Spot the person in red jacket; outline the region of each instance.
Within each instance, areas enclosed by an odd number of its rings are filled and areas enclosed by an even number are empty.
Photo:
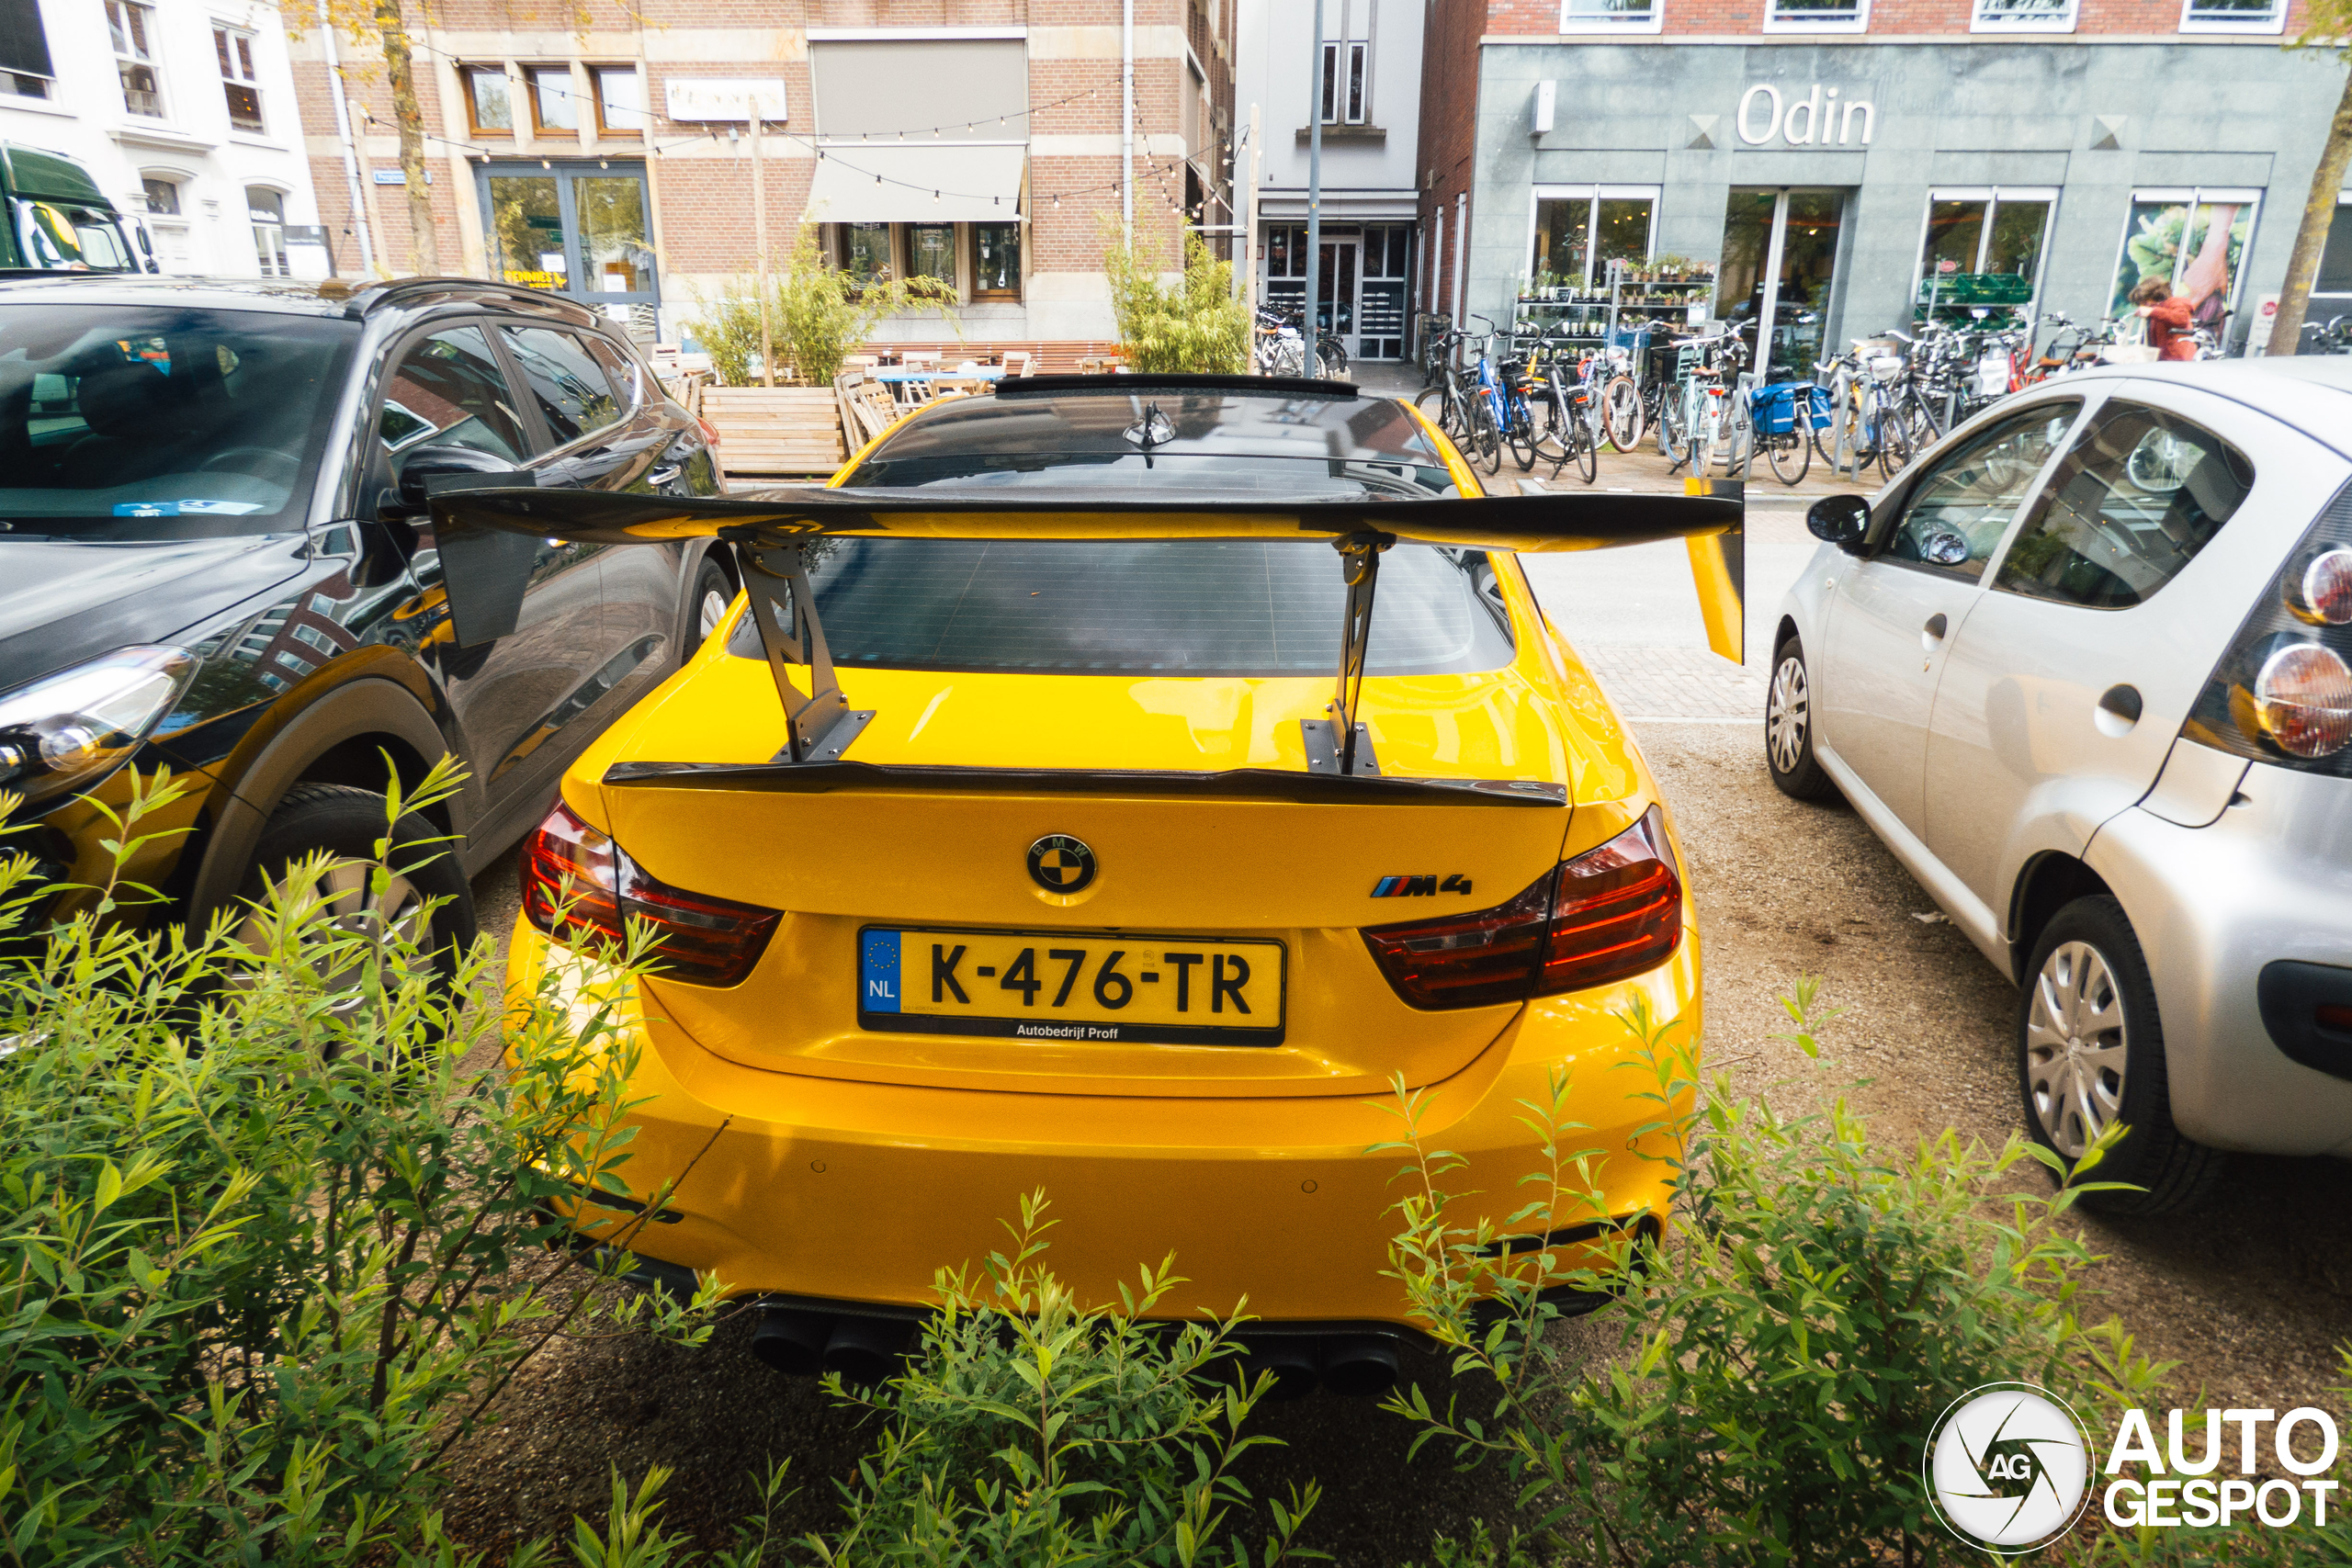
[[[2189,333],[2194,311],[2193,303],[2187,298],[2175,296],[2168,282],[2162,278],[2146,278],[2131,289],[2129,299],[2147,323],[2147,342],[2158,349],[2160,360],[2188,360],[2195,357],[2196,344]]]

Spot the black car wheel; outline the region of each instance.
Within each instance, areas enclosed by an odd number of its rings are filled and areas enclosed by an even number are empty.
[[[1838,788],[1820,765],[1815,754],[1809,676],[1801,640],[1792,635],[1776,649],[1766,712],[1767,760],[1772,781],[1784,794],[1800,800],[1824,800],[1835,795]]]
[[[699,565],[692,598],[696,618],[696,647],[707,641],[716,629],[730,606],[736,592],[723,567],[713,557],[706,556]]]
[[[2083,1206],[2120,1214],[2157,1214],[2190,1206],[2205,1196],[2221,1174],[2226,1156],[2185,1137],[2172,1122],[2162,1025],[2151,977],[2138,940],[2118,899],[2102,896],[2076,899],[2061,908],[2042,932],[2023,972],[2018,1026],[2019,1081],[2029,1134],[2072,1163],[2111,1124],[2120,1122],[2129,1130],[2086,1179],[2128,1183],[2138,1190],[2085,1193]]]
[[[346,932],[372,932],[390,925],[416,942],[445,987],[451,984],[478,931],[470,888],[453,845],[440,842],[434,824],[412,813],[398,822],[390,863],[393,875],[379,897],[369,886],[377,843],[387,832],[387,800],[381,794],[339,785],[305,784],[289,790],[267,821],[239,897],[247,912],[236,936],[246,948],[265,952],[274,943],[270,922],[263,916],[271,888],[285,884],[300,863],[323,852],[328,857],[312,883],[329,920]],[[356,964],[348,974],[324,976],[331,989],[358,977]]]

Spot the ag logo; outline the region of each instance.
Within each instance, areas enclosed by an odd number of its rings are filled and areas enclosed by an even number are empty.
[[[1089,886],[1096,875],[1097,864],[1092,850],[1081,840],[1067,835],[1053,834],[1039,839],[1027,850],[1027,869],[1037,886],[1047,892],[1061,895],[1075,894]]]
[[[2069,1406],[2030,1384],[2006,1382],[1974,1388],[1949,1406],[1929,1436],[1923,1471],[1939,1517],[1964,1541],[1994,1554],[2013,1555],[2033,1551],[2072,1528],[2088,1502],[2090,1466],[2087,1439]]]

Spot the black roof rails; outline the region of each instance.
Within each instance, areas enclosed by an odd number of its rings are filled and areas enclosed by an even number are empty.
[[[1315,397],[1339,400],[1355,400],[1363,394],[1352,382],[1300,378],[1175,373],[1119,373],[1115,374],[1044,375],[1001,378],[994,384],[997,397],[1050,396],[1088,392],[1143,393],[1156,390],[1239,393],[1288,398]]]

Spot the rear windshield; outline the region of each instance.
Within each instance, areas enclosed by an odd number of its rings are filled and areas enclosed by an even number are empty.
[[[1424,499],[1458,495],[1447,472],[1434,457],[1303,457],[1219,454],[1116,452],[973,452],[870,459],[855,471],[855,488],[921,488],[959,492],[994,493],[1015,485],[1024,490],[1148,490],[1155,500],[1184,496],[1319,501],[1380,497]]]
[[[300,526],[308,508],[320,453],[358,331],[357,323],[304,316],[177,307],[44,304],[0,307],[0,519],[14,535],[144,537],[265,531]]]
[[[836,539],[811,573],[820,624],[837,666],[938,671],[1262,677],[1330,673],[1337,669],[1345,594],[1338,553],[1327,544],[1174,540],[1142,543]],[[1488,559],[1483,553],[1399,544],[1384,555],[1375,597],[1366,672],[1388,676],[1497,670],[1510,661],[1514,647]],[[741,657],[762,657],[755,623],[746,615],[729,645]]]

